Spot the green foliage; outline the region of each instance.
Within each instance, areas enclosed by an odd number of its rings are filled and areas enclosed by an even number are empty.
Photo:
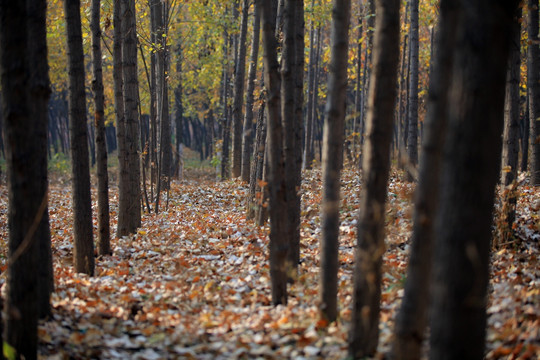
[[[11,360],[15,360],[16,358],[17,353],[15,348],[5,341],[3,343],[3,354],[6,359]]]
[[[65,175],[69,173],[71,168],[71,165],[69,157],[66,154],[62,153],[56,153],[49,159],[48,166],[48,171],[57,173],[60,175]]]

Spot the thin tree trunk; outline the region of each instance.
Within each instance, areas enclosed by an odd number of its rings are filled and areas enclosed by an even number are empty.
[[[413,219],[413,233],[411,241],[411,248],[404,295],[400,309],[397,316],[394,334],[393,355],[396,360],[411,360],[420,358],[422,345],[427,321],[427,310],[429,302],[430,277],[432,266],[432,251],[434,239],[433,227],[438,204],[438,192],[440,181],[441,158],[447,123],[447,101],[453,63],[452,55],[456,45],[455,41],[457,13],[455,2],[451,0],[442,0],[440,4],[440,16],[437,35],[437,42],[433,64],[434,70],[430,79],[430,83],[426,121],[426,135],[424,139],[419,171],[419,181],[415,196],[415,207]]]
[[[312,20],[310,29],[309,52],[308,77],[307,106],[307,111],[305,125],[305,131],[303,155],[303,169],[310,169],[312,165],[312,161],[308,161],[309,142],[312,136],[313,112],[313,95],[314,91],[315,69],[315,28],[314,21]],[[311,5],[311,9],[313,10],[315,4],[315,0],[312,0]]]
[[[110,243],[109,210],[108,187],[107,153],[105,137],[104,110],[104,92],[102,74],[101,30],[100,27],[100,0],[92,0],[92,7],[91,27],[92,33],[92,53],[93,75],[92,85],[94,94],[97,160],[98,194],[98,251],[100,255],[109,255],[111,252]]]
[[[238,57],[236,64],[234,90],[234,95],[232,113],[233,128],[232,141],[232,177],[236,178],[241,176],[242,158],[242,137],[243,120],[242,111],[244,95],[245,79],[246,47],[247,30],[248,20],[249,0],[243,0],[242,11],[242,16],[240,30]]]
[[[247,217],[251,219],[255,218],[258,208],[262,206],[263,200],[262,191],[259,181],[263,180],[263,171],[266,136],[266,123],[264,118],[265,104],[264,102],[260,102],[257,119],[255,143],[253,155],[253,163],[251,167],[249,194],[249,201]]]
[[[408,160],[406,168],[407,172],[407,181],[415,181],[415,169],[418,162],[418,86],[419,82],[418,78],[419,64],[419,0],[410,0],[410,33],[409,37],[410,41],[410,68],[409,87],[408,106],[408,131],[407,148]]]
[[[250,156],[252,152],[253,126],[253,109],[254,97],[255,81],[257,73],[257,65],[260,34],[260,12],[256,1],[255,4],[253,26],[253,36],[251,45],[250,64],[248,74],[248,84],[246,94],[246,101],[244,121],[243,125],[242,162],[241,177],[243,181],[248,182],[250,179],[250,163],[251,165]]]
[[[221,180],[228,179],[230,175],[229,156],[231,121],[229,109],[229,71],[228,60],[230,49],[230,44],[228,32],[224,31],[224,61],[225,63],[223,77],[223,114],[224,120],[223,120],[222,143],[221,176]]]
[[[34,165],[38,174],[31,177],[44,187],[43,192],[47,194],[47,160],[45,151],[48,147],[47,140],[47,131],[49,119],[48,114],[48,105],[51,92],[47,58],[46,25],[46,12],[47,2],[43,0],[27,1],[28,20],[30,63],[30,92],[32,108],[32,117],[37,121],[36,131],[39,131],[39,139],[36,139],[41,149],[39,153],[34,155],[38,165]],[[51,241],[49,222],[48,209],[45,207],[37,232],[39,245],[38,262],[38,290],[39,318],[46,318],[51,314],[50,297],[54,289]]]
[[[373,355],[377,348],[382,272],[382,258],[384,251],[384,229],[385,207],[390,164],[389,156],[396,91],[397,69],[399,61],[399,0],[377,0],[375,35],[373,50],[373,65],[368,104],[367,137],[364,147],[364,175],[365,183],[362,191],[358,231],[358,243],[355,256],[353,304],[351,332],[349,338],[349,351],[353,359]]]
[[[267,89],[268,133],[267,137],[268,145],[268,163],[269,167],[268,176],[269,197],[270,207],[269,212],[271,224],[270,231],[270,266],[272,302],[275,305],[287,303],[287,256],[289,249],[289,244],[287,234],[287,212],[282,210],[287,208],[286,201],[285,167],[283,153],[283,130],[280,110],[281,106],[280,92],[281,84],[279,73],[279,65],[277,59],[277,42],[275,36],[275,24],[270,2],[259,0],[261,8],[261,14],[264,56],[263,57],[265,82]]]
[[[74,263],[75,271],[90,275],[94,275],[94,253],[90,182],[87,124],[85,85],[84,56],[82,44],[82,37],[80,11],[80,0],[65,0],[64,5],[66,21],[68,48],[69,98],[69,121],[71,148],[73,184],[72,194],[73,198],[74,244]]]
[[[183,122],[182,83],[182,50],[181,46],[178,46],[177,54],[176,71],[178,79],[178,84],[174,91],[175,101],[175,112],[176,134],[176,140],[175,165],[174,167],[176,176],[180,179],[182,178],[183,166],[182,154],[183,138]]]
[[[502,166],[501,183],[506,187],[503,192],[503,220],[504,224],[501,242],[505,242],[513,235],[512,226],[515,220],[515,215],[517,200],[517,192],[510,187],[517,179],[519,160],[519,137],[520,103],[519,94],[521,58],[520,54],[521,42],[521,28],[520,24],[521,14],[521,9],[515,14],[512,29],[509,60],[507,68],[506,91],[505,97],[504,114],[503,146],[502,151]]]
[[[138,148],[139,144],[138,93],[136,32],[135,17],[135,0],[121,0],[122,8],[122,18],[121,22],[123,38],[122,45],[122,68],[123,84],[125,147],[123,154],[119,154],[120,162],[124,163],[124,171],[120,173],[120,185],[119,198],[118,221],[118,236],[120,237],[135,233],[141,222],[140,162]]]
[[[295,271],[296,267],[291,258],[291,254],[293,253],[295,233],[296,231],[294,222],[296,198],[297,197],[296,188],[294,155],[295,147],[294,128],[295,116],[295,92],[296,72],[295,63],[296,59],[295,46],[295,13],[296,11],[295,0],[287,0],[284,2],[283,19],[283,41],[281,59],[281,116],[283,136],[283,143],[285,170],[285,199],[286,207],[280,210],[287,212],[286,233],[286,239],[289,243],[289,248],[286,267],[287,276],[291,279],[296,276]]]
[[[486,311],[494,198],[495,187],[499,177],[505,82],[512,20],[518,1],[506,1],[470,0],[466,2],[459,2],[454,62],[447,113],[448,127],[442,163],[440,205],[435,226],[434,271],[433,305],[431,312],[430,359],[483,359],[485,354]]]
[[[528,76],[529,110],[529,116],[531,124],[531,128],[530,132],[532,145],[530,170],[531,176],[531,184],[536,186],[540,185],[540,50],[539,27],[539,6],[538,1],[532,0],[528,0],[528,6],[529,10],[528,23],[529,48],[528,55]]]
[[[321,225],[322,229],[321,238],[321,249],[320,312],[323,319],[332,322],[336,320],[338,312],[337,306],[338,272],[339,265],[338,256],[338,242],[340,221],[339,217],[340,199],[340,177],[343,159],[343,141],[346,105],[348,46],[348,35],[350,20],[350,0],[334,0],[332,14],[331,54],[328,84],[328,94],[325,112],[323,155],[322,165],[323,187],[322,212]]]
[[[521,143],[521,163],[520,168],[522,172],[526,172],[528,168],[529,149],[530,127],[529,110],[528,112],[529,106],[529,98],[530,97],[526,96],[525,113],[524,111],[523,117],[520,122],[521,134],[520,145]]]
[[[293,71],[294,71],[294,110],[291,129],[292,131],[291,143],[292,153],[289,160],[291,164],[290,169],[289,177],[286,181],[288,188],[287,202],[289,203],[289,219],[290,223],[289,227],[291,234],[291,247],[289,253],[289,260],[293,269],[293,273],[289,274],[290,279],[294,278],[298,270],[298,266],[300,261],[300,223],[301,197],[300,193],[301,185],[302,155],[303,118],[304,100],[304,52],[305,46],[304,37],[305,33],[304,18],[304,0],[297,0],[293,2],[295,7],[294,32],[294,45],[295,59]]]

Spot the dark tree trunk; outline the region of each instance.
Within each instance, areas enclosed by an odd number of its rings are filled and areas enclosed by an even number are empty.
[[[408,157],[407,170],[407,181],[415,181],[415,168],[418,163],[418,92],[419,50],[419,0],[410,0],[410,33],[409,37],[410,41],[410,75],[409,79],[408,114],[408,127],[407,150]]]
[[[459,4],[453,72],[447,112],[448,116],[448,127],[442,161],[440,206],[435,227],[434,272],[433,304],[431,322],[430,359],[483,359],[486,329],[486,307],[489,276],[489,257],[495,186],[499,177],[505,83],[512,19],[518,1],[470,0]]]
[[[506,186],[510,185],[517,177],[518,165],[519,143],[519,134],[520,102],[519,95],[520,73],[520,49],[521,45],[520,40],[521,33],[520,24],[521,11],[516,15],[512,27],[512,36],[510,44],[510,53],[508,66],[506,88],[504,112],[505,123],[503,135],[502,168],[502,184]]]
[[[288,276],[295,277],[300,260],[300,222],[301,200],[300,190],[301,186],[302,153],[303,120],[304,98],[304,52],[305,46],[304,37],[305,33],[304,18],[304,0],[296,0],[294,3],[295,10],[294,17],[294,53],[295,59],[293,68],[294,76],[294,104],[291,130],[292,132],[290,148],[293,150],[289,154],[291,158],[286,159],[286,163],[290,162],[289,171],[286,172],[286,182],[288,189],[287,201],[289,205],[289,229],[291,236],[291,245],[289,253],[289,260],[294,271]]]
[[[520,101],[519,94],[520,76],[521,58],[520,54],[521,42],[521,8],[515,15],[512,26],[506,84],[506,90],[504,106],[504,119],[501,184],[506,187],[503,191],[502,221],[503,225],[497,241],[504,242],[508,241],[512,235],[512,226],[515,220],[515,215],[517,200],[517,192],[511,186],[517,179],[519,160],[519,143]]]
[[[5,330],[3,348],[10,347],[16,352],[17,359],[37,359],[38,294],[38,255],[40,238],[44,229],[40,224],[47,209],[47,191],[46,172],[42,173],[47,153],[43,147],[47,124],[42,117],[34,117],[32,103],[30,71],[29,50],[29,32],[27,5],[25,1],[1,1],[0,6],[0,63],[2,114],[6,144],[7,185],[9,198],[8,213],[8,225],[9,231]]]
[[[114,93],[115,100],[114,104],[116,124],[116,133],[118,149],[119,170],[118,179],[119,192],[125,192],[124,188],[126,184],[120,180],[127,175],[121,175],[126,172],[125,163],[122,159],[126,151],[125,148],[125,136],[123,88],[122,39],[122,26],[121,3],[122,0],[114,0],[113,17],[113,71]]]
[[[529,39],[528,62],[528,82],[529,112],[529,116],[531,124],[531,128],[530,132],[532,145],[530,170],[531,174],[531,184],[536,186],[540,185],[540,50],[539,27],[539,5],[537,0],[528,0],[529,15],[528,16],[528,33]]]
[[[309,55],[308,74],[307,107],[307,111],[305,125],[305,130],[303,154],[303,169],[310,169],[312,165],[312,160],[308,161],[307,157],[310,141],[312,137],[313,111],[313,99],[315,76],[315,25],[313,20],[310,25]],[[315,0],[311,0],[311,10],[313,10],[315,4]]]
[[[289,249],[286,267],[286,271],[289,278],[296,276],[295,270],[297,263],[295,265],[291,255],[294,251],[296,230],[294,221],[296,216],[295,209],[297,193],[296,187],[294,155],[295,147],[295,101],[295,91],[296,73],[295,63],[296,59],[295,46],[295,24],[296,0],[285,0],[283,14],[283,41],[281,59],[281,116],[283,136],[283,143],[285,170],[285,202],[287,206],[280,211],[287,211],[286,234],[286,239],[289,243]]]
[[[245,79],[246,49],[246,45],[248,18],[249,0],[243,0],[242,11],[242,15],[240,31],[238,57],[236,64],[234,87],[234,95],[232,113],[232,124],[233,128],[232,139],[232,177],[236,178],[241,176],[242,158],[242,137],[243,121],[242,110],[244,97]]]
[[[375,35],[373,50],[372,80],[370,86],[368,105],[367,127],[368,131],[364,151],[364,183],[362,191],[358,229],[358,243],[355,256],[353,306],[351,330],[349,340],[349,350],[354,359],[374,354],[377,347],[382,271],[382,258],[384,251],[384,229],[385,207],[390,164],[390,148],[396,91],[397,69],[399,58],[399,0],[377,0]]]
[[[135,15],[135,0],[121,0],[122,19],[121,23],[123,36],[122,41],[122,65],[124,112],[123,120],[124,130],[124,152],[119,155],[119,160],[122,164],[120,175],[118,219],[118,228],[117,232],[119,237],[135,233],[141,222],[140,163],[138,149],[139,142],[138,103],[137,55]]]
[[[181,46],[178,46],[177,54],[176,71],[178,79],[178,84],[174,91],[175,101],[175,112],[176,134],[176,145],[174,161],[175,176],[176,176],[180,179],[182,178],[183,168],[182,151],[183,141],[183,117],[182,88],[182,50]]]
[[[30,91],[32,116],[38,124],[35,131],[39,131],[40,137],[33,141],[39,141],[40,153],[35,155],[38,165],[31,165],[38,167],[35,179],[45,184],[45,194],[47,190],[47,161],[46,157],[48,118],[48,103],[51,91],[48,69],[46,33],[46,12],[47,2],[43,0],[27,1],[28,18],[30,73]],[[39,246],[38,263],[38,291],[39,317],[44,318],[50,315],[51,311],[50,304],[50,296],[54,289],[51,241],[49,225],[48,211],[45,207],[37,232]]]
[[[446,115],[448,91],[453,63],[452,57],[455,46],[455,38],[457,14],[455,2],[451,0],[443,0],[440,4],[440,16],[437,35],[437,40],[433,64],[434,70],[430,79],[430,83],[426,121],[426,135],[424,139],[419,170],[419,181],[415,196],[415,207],[413,219],[413,234],[404,295],[396,321],[393,348],[393,355],[396,360],[419,359],[427,320],[427,310],[429,303],[430,276],[432,267],[432,251],[434,238],[433,227],[438,204],[438,191],[440,180],[441,155],[443,147],[447,121]]]
[[[312,85],[311,90],[308,94],[308,111],[306,123],[304,158],[304,165],[306,169],[311,169],[315,158],[314,149],[315,128],[315,124],[317,120],[317,108],[319,76],[319,66],[321,43],[321,30],[320,25],[316,30],[314,24],[312,24],[314,35],[314,41],[317,45],[313,44],[313,49],[310,49],[310,63],[311,79]]]
[[[231,121],[229,107],[229,80],[230,72],[228,64],[228,59],[231,46],[228,33],[226,30],[224,33],[224,61],[225,63],[223,75],[223,116],[222,146],[221,171],[221,179],[224,180],[229,178],[230,174],[229,158],[230,150],[229,152],[231,133]]]
[[[97,155],[98,200],[98,251],[100,255],[108,255],[111,253],[110,242],[108,183],[107,156],[105,127],[104,120],[104,92],[102,72],[101,33],[100,24],[100,0],[92,0],[92,7],[91,27],[92,35],[92,55],[93,73],[92,86],[94,94],[95,118]]]
[[[251,219],[255,217],[257,211],[262,205],[263,199],[263,195],[260,182],[263,178],[264,155],[266,147],[266,123],[264,118],[265,104],[264,102],[260,102],[260,106],[258,111],[255,142],[253,156],[253,161],[250,179],[248,214],[247,217]]]
[[[522,119],[520,121],[521,136],[520,140],[521,150],[521,154],[520,167],[521,171],[526,172],[528,168],[529,149],[530,127],[529,110],[528,112],[529,106],[529,98],[530,97],[526,96],[525,109]]]
[[[260,13],[258,3],[255,2],[253,25],[253,36],[251,45],[250,64],[248,74],[248,81],[246,95],[246,100],[245,113],[243,125],[242,160],[241,179],[246,182],[250,181],[250,163],[251,165],[250,156],[252,152],[253,132],[253,113],[254,97],[255,81],[257,73],[257,65],[260,34]]]
[[[331,54],[328,83],[328,94],[325,112],[324,135],[322,170],[323,182],[322,216],[321,221],[322,232],[321,237],[321,278],[320,307],[321,317],[326,320],[332,322],[336,320],[338,311],[337,307],[338,267],[339,269],[338,253],[340,194],[340,176],[343,159],[343,140],[346,106],[348,43],[348,35],[350,19],[350,0],[334,0],[332,12]]]
[[[80,6],[79,0],[65,0],[64,4],[66,21],[68,47],[69,97],[69,121],[72,163],[73,189],[72,193],[73,199],[74,241],[74,266],[76,271],[90,275],[94,274],[94,255],[93,232],[90,187],[89,160],[86,109],[84,58],[81,27]]]
[[[283,210],[287,208],[286,200],[285,167],[283,153],[283,132],[281,116],[281,100],[280,95],[281,81],[279,73],[279,65],[277,59],[277,42],[275,36],[275,22],[270,2],[260,0],[261,14],[264,56],[263,56],[265,83],[267,90],[268,132],[267,138],[268,144],[268,162],[269,212],[271,224],[270,233],[270,266],[272,301],[274,305],[287,303],[287,269],[287,256],[289,249],[289,243],[287,235],[287,212]]]
[[[156,53],[156,65],[157,81],[156,85],[157,113],[157,117],[160,129],[159,144],[159,169],[158,171],[161,175],[161,188],[167,189],[167,178],[171,175],[172,165],[171,129],[169,111],[168,80],[168,69],[167,24],[167,8],[162,1],[154,1],[154,11],[156,31],[157,52]]]

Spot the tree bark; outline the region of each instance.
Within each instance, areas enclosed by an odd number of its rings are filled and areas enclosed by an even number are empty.
[[[459,8],[453,69],[447,113],[448,119],[448,128],[442,163],[440,206],[435,226],[434,273],[433,303],[431,320],[430,359],[483,359],[486,329],[486,307],[489,276],[489,260],[495,185],[499,177],[505,83],[512,18],[518,1],[469,0],[458,3]]]
[[[49,119],[48,114],[48,101],[51,93],[47,58],[46,23],[46,10],[47,4],[45,0],[27,1],[29,39],[30,81],[30,91],[32,110],[32,116],[38,124],[39,136],[35,141],[39,141],[40,152],[35,155],[37,164],[39,175],[31,177],[45,184],[44,192],[47,193],[47,150],[48,146],[47,139],[47,131]],[[45,318],[51,314],[50,297],[54,289],[51,241],[49,225],[48,209],[45,208],[38,230],[39,253],[38,274],[38,288],[39,318]]]
[[[287,208],[286,201],[285,167],[283,153],[283,132],[281,114],[281,100],[280,95],[281,81],[279,73],[279,65],[277,59],[277,42],[275,36],[275,20],[274,13],[271,8],[272,4],[268,1],[258,0],[261,7],[261,15],[264,53],[263,58],[265,82],[267,90],[266,106],[268,114],[268,130],[267,134],[268,150],[268,162],[269,212],[271,224],[270,231],[270,266],[272,302],[275,305],[287,303],[287,257],[290,246],[287,235],[287,212],[282,210]]]
[[[330,322],[336,321],[337,315],[338,267],[339,269],[338,253],[340,194],[340,178],[343,159],[343,140],[346,105],[348,46],[348,35],[350,20],[350,0],[334,0],[332,12],[331,49],[330,69],[328,81],[328,94],[325,112],[324,135],[322,168],[323,184],[322,214],[321,223],[322,230],[321,237],[321,278],[320,303],[319,307],[322,318]]]
[[[536,186],[540,185],[540,50],[539,27],[539,5],[537,1],[533,0],[529,0],[528,3],[529,10],[528,23],[529,49],[528,54],[528,84],[527,84],[529,100],[529,115],[531,124],[531,128],[530,132],[532,145],[530,170],[531,174],[531,184]]]
[[[305,29],[304,22],[304,0],[295,0],[293,6],[295,7],[294,12],[294,58],[295,58],[293,66],[294,76],[294,102],[291,132],[291,144],[289,145],[292,150],[289,154],[290,158],[286,159],[286,163],[290,161],[290,171],[286,171],[286,182],[288,189],[287,201],[289,205],[289,229],[291,236],[291,247],[289,253],[289,260],[292,266],[293,272],[289,274],[290,280],[294,279],[297,273],[300,260],[300,222],[301,200],[300,190],[301,188],[302,152],[303,119],[304,101],[304,51],[305,47],[304,36]]]
[[[250,181],[250,163],[251,165],[250,157],[252,152],[253,132],[253,111],[254,97],[255,81],[257,73],[257,65],[260,34],[260,13],[257,2],[255,2],[253,25],[253,36],[251,45],[250,64],[248,74],[248,84],[246,94],[246,101],[244,121],[243,125],[242,160],[241,177],[243,181],[248,182]]]
[[[92,55],[93,75],[92,86],[94,94],[97,160],[98,196],[98,251],[100,255],[108,255],[111,253],[110,242],[108,183],[107,156],[104,114],[104,91],[102,73],[101,31],[100,26],[100,0],[93,0],[92,3],[91,29],[92,33]]]
[[[521,8],[515,15],[511,30],[510,50],[509,60],[507,68],[506,89],[504,104],[504,122],[503,137],[502,160],[501,183],[506,188],[503,190],[502,219],[502,230],[498,237],[497,241],[506,242],[511,238],[513,232],[512,227],[515,220],[517,199],[517,191],[510,186],[517,180],[519,160],[519,141],[520,103],[519,92],[521,59],[520,55],[521,41],[521,28],[520,24],[521,14]]]
[[[119,154],[119,160],[122,164],[120,175],[118,222],[118,236],[120,237],[135,233],[141,222],[140,163],[138,149],[139,144],[138,93],[136,32],[135,17],[135,0],[121,0],[122,19],[121,23],[123,36],[122,41],[122,69],[124,112],[123,121],[125,140],[124,153]]]
[[[295,25],[296,19],[295,15],[296,9],[295,2],[298,0],[287,0],[284,2],[283,17],[283,40],[281,58],[281,116],[283,136],[283,143],[285,171],[285,199],[286,207],[280,210],[287,212],[286,233],[286,239],[289,243],[289,248],[287,256],[287,275],[291,281],[296,275],[295,271],[296,267],[292,258],[293,249],[295,245],[295,210],[297,197],[296,188],[294,155],[295,147],[295,92],[296,72],[295,63],[296,59],[295,46]]]
[[[73,198],[74,242],[74,263],[75,271],[88,274],[92,276],[94,272],[94,255],[93,232],[90,187],[89,160],[87,128],[84,59],[79,0],[65,0],[64,5],[66,21],[68,49],[69,94],[68,98],[69,110],[69,121],[71,148],[73,184],[72,194]]]
[[[7,186],[9,199],[8,208],[8,225],[9,231],[6,306],[5,320],[4,349],[9,346],[15,350],[18,358],[37,359],[38,291],[38,256],[41,227],[40,223],[47,208],[47,191],[46,174],[42,173],[43,166],[39,162],[47,159],[42,139],[47,123],[40,123],[41,117],[33,117],[33,109],[31,105],[30,79],[29,42],[28,10],[26,1],[1,1],[0,6],[0,67],[3,132],[6,143]]]
[[[236,178],[241,176],[242,158],[242,135],[243,121],[242,110],[244,97],[245,77],[246,49],[246,45],[248,18],[249,0],[243,0],[241,25],[240,30],[238,57],[236,64],[233,105],[232,114],[233,128],[232,141],[233,145],[232,150],[232,177]]]
[[[178,77],[178,84],[174,91],[175,101],[175,112],[176,134],[176,149],[174,162],[175,174],[180,180],[182,178],[183,168],[182,150],[183,144],[183,111],[182,92],[183,94],[182,85],[182,49],[179,45],[177,52],[176,72]]]
[[[410,67],[408,107],[408,131],[407,146],[408,162],[406,168],[408,181],[415,181],[414,169],[418,163],[418,92],[419,50],[419,0],[410,0],[410,33],[409,37],[410,41]]]
[[[390,164],[390,148],[396,91],[397,69],[399,58],[399,12],[400,2],[396,0],[379,0],[376,4],[376,22],[373,52],[372,79],[369,92],[367,126],[367,138],[364,147],[364,175],[365,183],[362,190],[358,228],[358,241],[355,258],[353,304],[351,332],[349,338],[349,352],[354,359],[375,354],[377,346],[382,272],[382,256],[384,252],[384,229],[385,207]]]
[[[310,141],[312,137],[313,111],[313,99],[315,76],[315,58],[316,54],[315,49],[315,25],[313,19],[311,22],[309,46],[308,82],[307,101],[307,111],[305,125],[304,147],[303,152],[303,169],[311,169],[312,163],[312,158],[309,162],[308,155]],[[311,5],[311,10],[313,10],[315,4],[315,0],[312,0]]]
[[[166,30],[168,14],[167,4],[160,1],[154,1],[154,11],[156,31],[156,43],[157,48],[156,55],[156,81],[157,117],[160,129],[159,144],[159,168],[158,173],[162,174],[160,180],[162,189],[166,189],[168,186],[167,178],[171,175],[172,167],[171,127],[170,122],[168,87],[168,65],[167,28]]]
[[[427,310],[429,303],[430,275],[432,270],[432,251],[434,239],[433,227],[438,204],[438,192],[440,181],[441,156],[447,124],[446,111],[447,107],[448,89],[450,85],[456,29],[457,9],[454,0],[443,0],[440,4],[440,14],[435,52],[433,64],[434,69],[430,78],[430,82],[426,120],[426,134],[424,139],[419,170],[419,181],[415,196],[415,208],[413,218],[413,233],[411,241],[411,249],[407,273],[407,278],[403,300],[395,324],[393,350],[393,355],[396,360],[419,359],[427,320]]]

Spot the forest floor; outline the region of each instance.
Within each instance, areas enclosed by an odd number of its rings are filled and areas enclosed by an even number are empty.
[[[319,239],[319,205],[321,198],[321,173],[317,170],[305,172],[302,185],[301,262],[298,279],[290,290],[290,300],[287,306],[271,307],[268,261],[268,227],[259,227],[245,217],[247,186],[239,181],[215,181],[212,175],[202,170],[187,170],[185,180],[172,183],[168,208],[159,214],[144,214],[140,230],[133,236],[112,240],[113,256],[97,257],[95,277],[74,273],[72,265],[73,238],[72,227],[71,192],[69,184],[58,179],[51,182],[49,208],[53,247],[55,288],[52,298],[53,317],[39,325],[39,356],[44,359],[252,359],[343,359],[347,357],[347,331],[350,318],[354,249],[359,198],[360,178],[357,172],[345,169],[342,179],[342,191],[339,286],[339,321],[328,325],[318,319]],[[540,356],[540,244],[540,190],[524,183],[518,188],[520,195],[517,212],[516,241],[493,252],[488,313],[487,358],[529,359]],[[390,180],[387,213],[387,231],[378,358],[383,358],[389,350],[394,316],[402,298],[411,229],[411,200],[413,187],[394,171]],[[0,188],[0,220],[1,262],[5,270],[7,232],[7,190],[4,184]],[[117,188],[111,186],[111,231],[116,229]]]

